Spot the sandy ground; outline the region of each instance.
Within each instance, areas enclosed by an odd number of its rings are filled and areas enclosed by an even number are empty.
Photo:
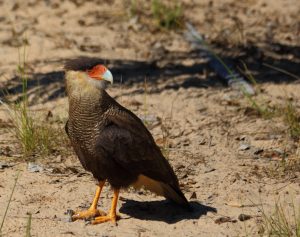
[[[45,170],[33,173],[28,171],[28,163],[20,158],[20,150],[9,127],[10,123],[4,107],[0,106],[0,162],[9,166],[0,168],[0,216],[3,217],[18,171],[19,177],[2,232],[2,236],[25,236],[28,214],[32,213],[31,236],[258,236],[263,235],[261,228],[263,213],[272,214],[275,203],[280,201],[290,215],[293,203],[300,204],[300,190],[299,169],[283,172],[279,168],[285,153],[288,158],[299,155],[299,142],[289,138],[287,134],[288,127],[279,116],[269,120],[256,116],[245,97],[225,85],[208,66],[206,60],[202,58],[192,49],[181,31],[158,31],[154,23],[146,20],[150,13],[149,6],[142,2],[140,11],[137,16],[129,17],[129,1],[38,1],[0,1],[1,14],[0,45],[0,88],[9,92],[11,100],[20,97],[21,87],[17,72],[19,48],[27,43],[27,72],[29,76],[29,98],[31,109],[45,119],[51,110],[53,122],[63,129],[67,116],[67,100],[65,96],[62,67],[64,59],[81,55],[101,57],[114,74],[116,83],[108,90],[119,102],[139,115],[150,118],[149,128],[159,145],[164,146],[169,160],[178,176],[183,191],[193,207],[193,212],[187,212],[148,192],[129,189],[122,192],[118,205],[121,218],[117,226],[108,223],[92,226],[83,221],[67,222],[66,209],[78,210],[88,208],[92,199],[96,185],[90,174],[85,172],[69,146],[69,152],[60,153],[47,157],[39,157],[34,162],[40,164]],[[259,93],[255,98],[271,105],[284,103],[287,98],[294,102],[299,113],[300,22],[299,16],[300,4],[299,0],[250,0],[238,2],[232,0],[216,1],[183,1],[185,20],[192,22],[223,57],[238,63],[245,62],[257,80]],[[110,187],[106,186],[99,204],[100,209],[108,210],[112,194]],[[265,67],[263,62],[291,72],[293,76]],[[251,219],[243,222],[237,219],[240,214],[251,215]],[[223,223],[222,219],[229,217],[229,221]]]

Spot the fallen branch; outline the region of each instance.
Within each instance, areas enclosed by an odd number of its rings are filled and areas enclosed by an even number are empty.
[[[186,35],[187,40],[191,43],[198,49],[202,52],[201,56],[206,56],[208,60],[209,65],[217,74],[221,78],[226,82],[228,86],[232,87],[234,89],[239,90],[243,93],[249,95],[254,95],[255,91],[251,85],[245,80],[241,74],[234,70],[234,66],[230,63],[226,63],[214,52],[204,40],[202,36],[190,23],[186,23],[187,30]]]

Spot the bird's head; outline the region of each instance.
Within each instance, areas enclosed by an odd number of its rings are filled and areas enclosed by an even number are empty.
[[[87,74],[89,78],[90,78],[97,81],[103,81],[103,80],[111,83],[112,85],[113,81],[113,78],[112,73],[103,65],[100,64],[96,65],[89,70],[86,71]]]
[[[86,58],[80,57],[82,58],[73,59],[66,62],[65,66],[67,87],[80,90],[85,88],[87,89],[93,87],[99,89],[105,89],[109,83],[113,84],[113,77],[111,72],[103,65],[99,61],[99,59],[91,58]]]
[[[97,64],[90,69],[87,69],[84,73],[86,74],[86,78],[87,82],[92,85],[99,89],[106,89],[108,83],[113,83],[113,78],[112,74],[105,66],[101,64]]]

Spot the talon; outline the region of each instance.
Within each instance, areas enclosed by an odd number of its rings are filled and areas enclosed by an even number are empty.
[[[95,217],[99,216],[103,216],[107,215],[104,211],[100,210],[97,209],[97,205],[99,200],[102,189],[105,183],[105,181],[100,181],[96,191],[95,196],[91,205],[89,209],[85,211],[79,211],[74,213],[72,210],[67,212],[69,213],[67,214],[71,215],[71,220],[74,221],[75,221],[79,219],[89,220]]]
[[[120,218],[120,216],[116,215],[105,215],[107,216],[102,216],[96,217],[92,222],[91,220],[91,224],[93,224],[93,225],[102,223],[110,221],[114,224],[117,224],[117,220],[121,219]]]

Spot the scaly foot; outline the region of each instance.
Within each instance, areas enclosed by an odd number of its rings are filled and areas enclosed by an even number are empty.
[[[91,220],[91,224],[98,224],[110,221],[115,224],[116,224],[117,220],[120,219],[120,216],[116,215],[113,215],[109,214],[111,215],[100,216],[96,217],[92,222]]]
[[[119,217],[116,213],[117,202],[118,200],[119,193],[119,189],[114,189],[114,194],[112,202],[112,205],[109,214],[104,216],[100,216],[96,217],[93,221],[90,222],[93,224],[98,224],[106,222],[111,221],[115,224],[116,224],[116,222]]]
[[[74,216],[73,214],[72,217],[72,221],[74,221],[80,219],[89,220],[95,217],[106,216],[106,213],[104,211],[96,209],[91,209],[91,208],[85,211],[75,212]]]

